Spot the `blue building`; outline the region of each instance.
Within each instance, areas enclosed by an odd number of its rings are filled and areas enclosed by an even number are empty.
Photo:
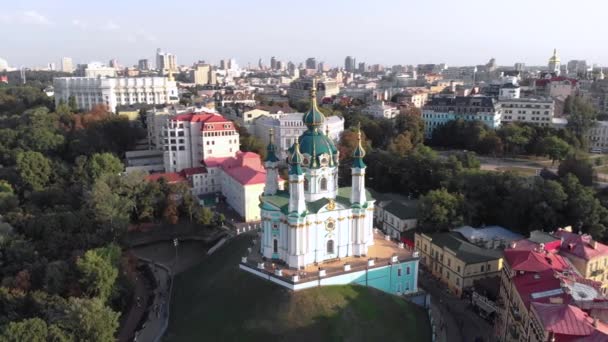
[[[425,134],[426,138],[431,138],[434,129],[450,121],[461,119],[467,121],[480,121],[490,128],[495,129],[499,127],[501,122],[501,115],[500,106],[494,98],[485,96],[458,96],[454,97],[436,97],[432,99],[423,107],[422,116],[425,126]]]

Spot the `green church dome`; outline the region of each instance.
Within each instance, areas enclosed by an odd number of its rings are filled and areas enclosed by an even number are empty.
[[[313,78],[312,85],[310,91],[310,108],[307,113],[303,116],[303,122],[309,129],[316,128],[320,128],[323,124],[325,120],[323,113],[321,113],[317,106],[316,95],[316,87],[317,89],[316,79]]]

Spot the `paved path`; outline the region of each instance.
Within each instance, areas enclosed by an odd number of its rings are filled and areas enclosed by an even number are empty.
[[[437,323],[438,341],[441,341],[442,336],[447,342],[470,342],[481,341],[488,342],[494,340],[492,325],[479,316],[470,309],[467,301],[455,297],[447,292],[445,286],[432,278],[424,271],[420,269],[421,275],[419,278],[419,286],[426,290],[431,296],[432,307],[434,316],[439,312],[440,318],[436,318]],[[440,327],[444,327],[443,335]]]
[[[124,321],[121,325],[121,330],[118,336],[118,341],[123,342],[132,341],[134,332],[138,327],[138,325],[144,315],[148,302],[148,292],[143,278],[138,271],[135,281],[134,293],[131,307]],[[137,298],[140,298],[140,305],[136,305],[137,301]]]

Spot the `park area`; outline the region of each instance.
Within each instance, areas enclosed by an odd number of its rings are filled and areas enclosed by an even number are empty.
[[[431,341],[430,324],[425,310],[398,297],[370,288],[358,286],[334,286],[310,289],[295,293],[237,269],[239,261],[253,240],[253,235],[241,235],[196,266],[177,275],[175,279],[169,328],[164,340],[169,342],[192,341],[360,341],[378,340]]]

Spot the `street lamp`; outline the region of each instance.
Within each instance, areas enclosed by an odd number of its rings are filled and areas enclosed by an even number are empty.
[[[175,249],[175,259],[174,263],[176,267],[177,266],[178,254],[178,248],[179,242],[178,238],[174,238],[173,240],[173,244]]]

